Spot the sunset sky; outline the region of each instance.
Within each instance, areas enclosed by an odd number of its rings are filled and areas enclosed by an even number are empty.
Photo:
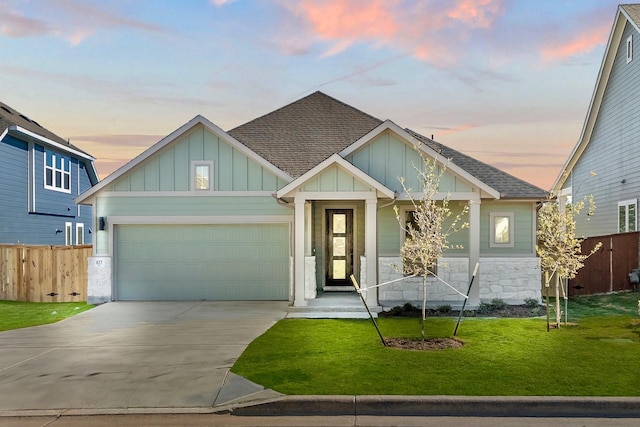
[[[0,0],[0,100],[96,157],[96,166],[101,178],[200,113],[225,131],[319,90],[379,118],[409,128],[548,190],[580,134],[619,0],[377,0],[235,0],[128,0],[100,1],[50,0]]]

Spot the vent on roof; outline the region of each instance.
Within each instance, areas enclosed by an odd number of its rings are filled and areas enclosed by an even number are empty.
[[[26,116],[22,114],[19,115],[19,116],[27,121],[31,122],[31,119],[30,119]]]
[[[9,114],[13,114],[13,113],[10,109],[3,105],[3,106],[0,107],[1,108],[5,111],[9,113]]]

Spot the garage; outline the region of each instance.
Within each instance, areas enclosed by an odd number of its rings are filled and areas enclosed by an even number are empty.
[[[289,300],[289,271],[290,247],[289,224],[197,225],[116,225],[114,237],[115,259],[115,300]]]

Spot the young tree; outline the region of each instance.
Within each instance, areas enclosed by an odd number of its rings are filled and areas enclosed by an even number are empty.
[[[436,276],[435,267],[444,250],[454,247],[449,243],[448,238],[451,234],[463,228],[469,227],[467,223],[461,221],[468,209],[466,205],[458,215],[453,215],[449,207],[450,195],[446,195],[442,200],[438,200],[440,182],[446,170],[446,165],[439,166],[435,159],[428,158],[419,150],[422,161],[422,167],[414,166],[418,175],[418,179],[422,186],[422,196],[416,200],[412,193],[412,189],[406,187],[405,178],[400,178],[400,182],[412,205],[412,222],[401,217],[398,205],[394,206],[395,214],[400,226],[404,228],[406,238],[401,248],[400,252],[403,264],[403,274],[422,276],[422,316],[421,329],[422,339],[425,340],[425,330],[427,291],[427,275]]]
[[[600,249],[602,243],[598,243],[590,253],[582,255],[581,248],[582,238],[577,238],[575,234],[575,217],[585,208],[585,199],[575,203],[568,203],[562,210],[557,200],[547,200],[540,209],[538,213],[538,226],[536,251],[541,260],[542,270],[548,273],[545,280],[545,286],[549,288],[551,280],[554,280],[556,327],[559,327],[561,319],[560,294],[566,300],[567,296],[564,288],[561,284],[563,279],[571,279],[575,277],[578,270],[584,266],[584,260]],[[592,195],[588,199],[588,215],[592,216],[595,206]]]

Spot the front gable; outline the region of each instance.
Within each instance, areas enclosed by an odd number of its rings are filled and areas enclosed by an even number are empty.
[[[441,180],[439,189],[441,194],[470,193],[477,193],[477,198],[488,196],[499,199],[499,193],[481,182],[442,156],[423,145],[417,146],[418,142],[403,130],[388,120],[379,127],[349,147],[341,153],[346,160],[385,186],[398,193],[404,192],[399,178],[404,178],[406,187],[417,193],[422,191],[418,176],[417,168],[421,168],[423,163],[421,155],[432,158],[442,167],[446,168]]]

